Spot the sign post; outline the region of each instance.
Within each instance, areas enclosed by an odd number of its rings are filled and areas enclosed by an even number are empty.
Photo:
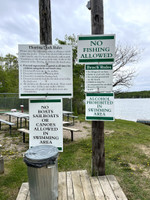
[[[83,35],[78,37],[78,63],[86,64],[85,71],[85,82],[86,102],[86,120],[92,120],[92,175],[100,176],[101,175],[105,175],[105,159],[104,136],[104,120],[114,120],[113,113],[113,98],[105,96],[107,92],[108,93],[112,92],[112,67],[108,69],[108,67],[112,66],[115,56],[115,35],[104,35],[103,6],[103,0],[90,0],[88,3],[88,9],[91,10],[91,21],[92,35],[84,36]],[[103,100],[104,97],[107,100]],[[102,99],[101,94],[103,97]]]

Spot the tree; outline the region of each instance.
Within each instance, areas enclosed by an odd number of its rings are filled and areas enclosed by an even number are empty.
[[[18,75],[18,58],[16,56],[9,54],[8,54],[4,57],[0,56],[0,93],[18,93],[18,84],[19,80]]]
[[[56,39],[57,43],[61,45],[72,45],[73,51],[73,104],[73,110],[75,114],[83,113],[84,111],[84,101],[85,97],[84,92],[84,65],[81,65],[76,63],[77,57],[77,39],[75,35],[74,34],[71,36],[67,36],[66,34],[64,40],[62,40]]]
[[[141,53],[137,48],[130,46],[126,46],[124,47],[120,45],[117,45],[115,53],[115,61],[113,65],[113,85],[114,91],[118,92],[123,89],[122,88],[126,87],[130,87],[134,78],[136,75],[136,71],[134,67],[134,64],[138,62],[139,58],[139,56]]]

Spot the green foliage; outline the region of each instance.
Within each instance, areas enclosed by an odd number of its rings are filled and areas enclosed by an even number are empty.
[[[23,182],[27,182],[28,178],[27,177],[27,168],[24,162],[23,163],[23,158],[19,158],[17,159],[13,159],[12,161],[5,163],[5,173],[1,175],[0,176],[0,199],[3,200],[12,200],[16,199],[16,197],[18,193],[18,187],[19,189],[22,183]]]
[[[0,57],[0,93],[18,93],[18,60],[16,56],[9,54],[8,54],[4,57]]]
[[[84,112],[84,102],[83,102],[85,97],[84,94],[84,65],[76,64],[77,54],[77,40],[75,35],[74,34],[71,36],[67,36],[66,34],[64,41],[62,40],[56,39],[57,43],[61,45],[72,45],[73,55],[73,108],[74,114],[79,114]]]
[[[150,98],[150,91],[138,91],[136,92],[126,92],[118,93],[114,96],[117,98]]]
[[[127,196],[128,200],[148,200],[150,195],[150,179],[149,175],[150,171],[150,159],[149,155],[150,133],[149,135],[150,130],[149,126],[134,122],[123,120],[117,120],[114,122],[105,122],[105,130],[107,130],[107,133],[105,136],[105,154],[106,174],[115,175],[120,185]],[[92,139],[90,138],[82,140],[72,142],[68,139],[64,140],[64,152],[59,154],[58,163],[58,171],[65,171],[82,170],[86,169],[91,175]],[[23,182],[27,182],[27,168],[21,157],[17,159],[13,159],[5,162],[5,173],[0,176],[0,199],[5,200],[11,200],[16,199],[17,194],[20,187]],[[84,116],[79,116],[80,119],[83,120]],[[108,131],[111,131],[109,135]]]

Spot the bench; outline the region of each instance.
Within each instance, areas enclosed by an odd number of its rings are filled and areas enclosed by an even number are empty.
[[[74,126],[74,122],[75,118],[78,118],[78,116],[70,115],[70,118],[71,116],[73,120],[73,124]]]
[[[0,119],[0,131],[1,129],[1,123],[5,123],[5,124],[9,125],[9,131],[10,129],[9,133],[11,134],[11,127],[16,124],[14,123]]]
[[[75,118],[78,118],[78,116],[71,115],[65,114],[63,115],[66,116],[67,116],[67,121],[69,121],[69,117],[71,117],[73,120],[72,124],[74,125]]]
[[[69,130],[71,134],[71,141],[73,141],[73,132],[77,132],[81,130],[73,128],[68,127],[64,127],[63,125],[63,129],[65,130]]]
[[[23,143],[25,143],[25,133],[29,134],[29,130],[27,129],[21,128],[17,130],[22,133],[23,133]]]

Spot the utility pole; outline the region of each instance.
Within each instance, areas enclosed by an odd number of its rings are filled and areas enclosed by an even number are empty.
[[[44,45],[51,44],[52,44],[52,34],[51,17],[51,1],[49,0],[39,0],[39,10],[40,26],[40,44],[46,44]]]
[[[104,122],[102,121],[92,121],[92,175],[98,176],[105,175],[105,156],[104,139]],[[103,4],[103,0],[92,0],[90,1],[91,15],[91,24],[92,34],[104,34],[104,29]]]

